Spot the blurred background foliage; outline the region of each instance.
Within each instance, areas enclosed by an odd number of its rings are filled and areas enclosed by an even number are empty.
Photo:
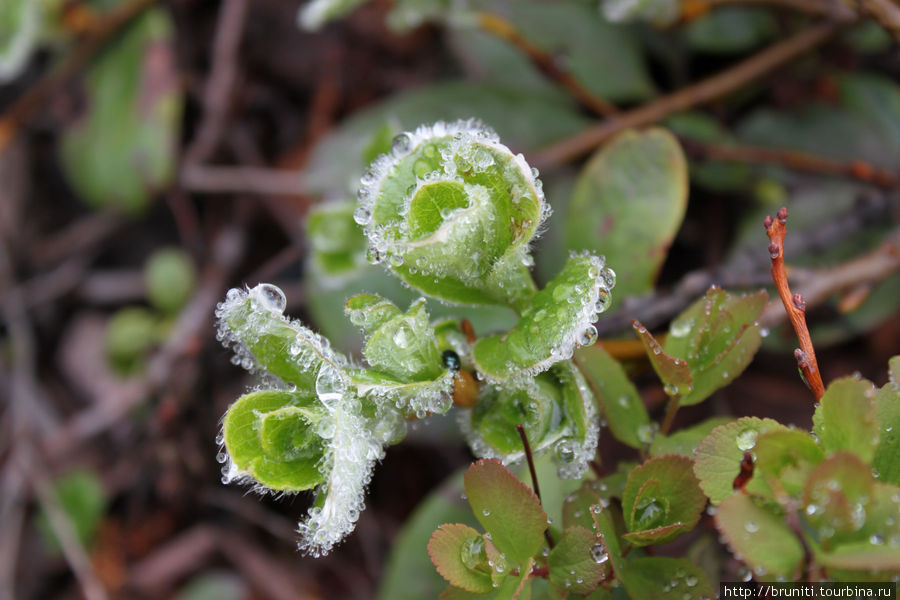
[[[398,132],[427,122],[477,116],[540,170],[554,214],[536,252],[538,280],[556,272],[570,249],[596,249],[619,274],[613,309],[598,322],[603,348],[625,362],[648,412],[659,414],[665,398],[630,328],[632,317],[657,331],[714,282],[735,290],[769,285],[768,258],[760,220],[783,204],[792,212],[787,248],[793,282],[808,298],[810,323],[826,380],[856,371],[882,385],[887,358],[900,352],[898,260],[877,262],[898,239],[900,170],[900,35],[883,0],[786,2],[533,0],[346,2],[347,13],[311,33],[297,23],[303,3],[286,0],[4,0],[0,6],[0,385],[0,486],[0,598],[434,598],[444,587],[423,550],[437,523],[473,521],[461,497],[461,470],[472,459],[451,419],[414,424],[409,440],[391,450],[377,472],[356,533],[327,559],[303,559],[295,552],[293,524],[309,500],[303,496],[258,501],[220,483],[215,457],[218,417],[249,383],[214,340],[211,311],[228,287],[271,280],[287,291],[290,311],[357,356],[361,339],[341,314],[345,297],[365,289],[405,306],[416,296],[366,261],[364,239],[351,218],[359,176]],[[809,427],[810,403],[790,355],[794,343],[777,300],[761,318],[770,332],[749,370],[708,402],[679,412],[680,427],[717,415],[756,415]],[[685,551],[707,570],[741,578],[737,563],[707,542],[713,528],[701,525]],[[480,334],[509,327],[515,316],[504,309],[464,310],[434,304],[431,314],[468,316]],[[637,454],[603,434],[600,449],[614,484]],[[599,123],[618,132],[621,123],[661,127],[569,150]],[[542,485],[547,513],[559,513],[567,488]],[[718,76],[734,84],[706,97],[701,86]],[[761,56],[771,59],[751,77],[740,69]],[[542,478],[555,482],[551,466],[541,466]]]

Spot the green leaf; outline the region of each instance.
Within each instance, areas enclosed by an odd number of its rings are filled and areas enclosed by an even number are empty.
[[[188,254],[179,248],[166,248],[154,252],[149,259],[144,270],[144,277],[149,300],[153,306],[164,312],[175,313],[185,305],[193,293],[196,283],[196,270]]]
[[[65,515],[68,519],[79,541],[83,544],[89,546],[97,530],[106,511],[107,501],[106,494],[101,480],[91,470],[77,469],[64,474],[53,483],[53,491]],[[38,526],[45,540],[55,548],[59,548],[59,542],[47,516],[42,510],[38,519]]]
[[[428,545],[428,553],[437,570],[452,585],[476,593],[486,593],[493,589],[482,536],[475,530],[463,524],[445,524],[435,531]]]
[[[866,464],[871,462],[878,444],[879,426],[874,400],[875,390],[870,381],[852,377],[845,377],[830,383],[819,403],[813,416],[813,431],[826,451],[831,452],[844,450],[856,453]]]
[[[692,458],[695,450],[699,443],[715,428],[733,421],[730,417],[713,417],[702,422],[669,435],[657,434],[654,438],[649,450],[650,456],[660,456],[666,454],[675,454]]]
[[[619,530],[621,530],[621,515],[609,502],[602,502],[594,505],[589,511],[593,521],[593,527],[599,538],[599,543],[605,548],[608,559],[612,565],[614,573],[621,573],[626,563],[622,554],[617,523],[620,524]]]
[[[589,594],[594,590],[606,574],[608,557],[605,547],[599,543],[595,533],[583,527],[577,526],[566,528],[548,557],[549,577],[550,582],[562,590],[577,594]]]
[[[685,360],[671,356],[664,351],[659,343],[645,327],[635,320],[633,326],[644,347],[646,353],[654,370],[664,385],[665,392],[670,396],[681,396],[688,395],[692,388],[692,378],[689,366]]]
[[[471,425],[485,442],[497,451],[510,458],[524,456],[522,440],[515,426],[522,424],[534,452],[539,452],[557,440],[563,434],[560,412],[562,405],[562,394],[557,380],[549,373],[544,373],[535,378],[530,384],[521,386],[486,386],[471,413]]]
[[[692,469],[692,461],[688,458],[676,455],[666,455],[649,459],[631,472],[626,483],[622,503],[628,533],[624,538],[639,546],[666,542],[693,528],[698,521],[706,500]]]
[[[434,331],[430,323],[423,298],[414,303],[404,315],[394,316],[372,332],[363,351],[365,358],[373,368],[400,381],[408,382],[434,380],[441,376],[445,371],[443,367]]]
[[[672,321],[662,352],[688,363],[693,389],[679,400],[679,404],[683,406],[696,404],[704,400],[717,390],[731,382],[748,366],[761,343],[761,329],[757,321],[766,305],[768,294],[763,290],[742,296],[736,296],[714,286],[708,290],[704,298],[699,299]]]
[[[636,559],[626,564],[619,576],[631,600],[676,600],[708,598],[715,598],[715,591],[701,568],[682,559],[658,557],[646,557]]]
[[[634,448],[641,448],[645,444],[638,433],[639,430],[649,428],[650,424],[648,413],[635,386],[631,382],[620,363],[614,358],[599,343],[579,348],[575,353],[575,361],[590,384],[611,432],[616,439]]]
[[[110,43],[92,64],[86,76],[87,113],[65,131],[60,145],[62,166],[70,183],[84,200],[94,207],[113,207],[131,213],[140,212],[148,205],[154,193],[168,185],[174,174],[183,98],[175,68],[172,21],[163,8],[153,8],[146,11],[118,37]]]
[[[520,306],[534,295],[535,287],[527,268],[530,263],[529,245],[547,211],[540,183],[521,155],[517,156],[501,143],[494,132],[471,120],[452,123],[440,122],[398,135],[390,153],[380,156],[361,179],[358,207],[353,218],[365,228],[373,260],[384,262],[392,272],[412,287],[430,295],[454,303]]]
[[[366,333],[371,334],[393,319],[402,315],[402,311],[391,301],[377,294],[371,293],[355,295],[347,299],[345,306],[345,313],[353,324],[359,327]]]
[[[708,496],[713,504],[718,504],[732,494],[734,480],[740,471],[740,465],[745,452],[751,451],[756,445],[757,438],[760,433],[775,430],[787,430],[784,426],[771,419],[761,419],[754,417],[744,417],[733,422],[715,428],[698,445],[694,454],[694,472],[704,493]]]
[[[900,424],[900,356],[895,356],[889,360],[889,372],[890,380],[880,389],[875,398],[876,413],[880,426],[879,443],[872,461],[873,468],[878,472],[880,480],[887,483],[900,484]]]
[[[523,379],[500,385],[486,385],[482,387],[477,404],[460,422],[474,453],[478,456],[502,458],[506,462],[514,462],[524,458],[524,450],[516,426],[520,424],[524,427],[534,454],[538,455],[553,448],[558,476],[565,479],[580,478],[586,470],[588,461],[594,456],[599,432],[599,425],[592,395],[582,375],[570,361],[555,364],[549,371],[534,378]]]
[[[317,204],[310,209],[306,222],[306,231],[310,249],[310,265],[317,278],[331,287],[337,287],[343,280],[356,274],[365,267],[366,238],[353,219],[355,202],[328,202]]]
[[[529,558],[527,562],[523,565],[518,576],[505,576],[498,584],[496,588],[485,594],[475,594],[452,586],[446,589],[440,596],[440,600],[530,600],[530,573],[534,559]]]
[[[591,344],[596,338],[596,330],[592,324],[608,305],[610,283],[608,272],[603,266],[603,259],[590,255],[577,255],[571,257],[562,270],[546,287],[535,295],[516,326],[508,332],[478,339],[473,348],[473,358],[479,372],[490,380],[503,380],[525,374],[535,375],[547,369],[550,365],[571,358],[576,346]]]
[[[823,450],[807,432],[798,430],[786,430],[778,429],[759,434],[754,449],[755,462],[753,479],[746,489],[751,492],[757,491],[754,485],[758,480],[767,485],[770,477],[778,481],[780,486],[791,496],[797,496],[803,489],[809,473],[824,459]]]
[[[16,78],[25,68],[36,44],[41,25],[41,9],[39,3],[29,0],[11,0],[0,5],[0,85]]]
[[[566,218],[566,243],[571,250],[586,250],[605,255],[609,265],[618,271],[617,294],[623,298],[647,293],[653,290],[657,276],[685,214],[688,190],[686,161],[677,140],[664,129],[654,128],[644,132],[627,131],[621,134],[603,148],[587,163],[577,181]]]
[[[598,12],[595,4],[569,0],[558,0],[550,4],[533,0],[519,0],[509,3],[485,3],[489,10],[500,12],[524,38],[563,61],[568,71],[592,93],[610,101],[631,101],[649,98],[654,92],[652,79],[648,72],[636,32],[607,22]],[[451,48],[460,58],[464,66],[468,65],[481,82],[498,83],[522,90],[522,96],[546,96],[557,97],[570,102],[565,93],[547,79],[522,52],[508,43],[488,33],[470,27],[456,27],[451,32]]]
[[[868,542],[857,542],[839,546],[833,552],[822,553],[817,556],[818,563],[826,567],[834,569],[866,571],[870,572],[879,571],[890,571],[895,572],[900,571],[900,547],[889,545],[874,545]]]
[[[492,459],[481,459],[469,468],[464,478],[466,495],[477,519],[491,536],[491,540],[499,550],[516,563],[523,564],[538,552],[543,543],[543,533],[547,526],[547,518],[536,495],[498,462]]]
[[[810,473],[803,492],[803,504],[808,520],[819,532],[823,539],[829,539],[837,535],[836,541],[840,541],[841,536],[855,532],[863,527],[866,517],[866,510],[871,500],[875,481],[868,466],[855,455],[847,452],[838,452],[820,464]]]
[[[720,54],[731,54],[749,51],[771,39],[777,32],[776,21],[770,12],[762,8],[729,6],[717,8],[689,23],[685,29],[685,35],[688,46],[696,51]]]
[[[803,559],[804,553],[801,543],[785,522],[784,517],[755,503],[752,497],[747,494],[736,493],[722,501],[715,514],[716,527],[725,538],[732,551],[758,575],[786,576],[790,578],[799,567]]]
[[[478,524],[469,506],[463,500],[463,470],[459,470],[446,480],[423,500],[405,522],[393,542],[376,596],[380,600],[420,600],[424,598],[436,598],[446,586],[446,582],[435,570],[427,553],[422,551],[427,545],[434,531],[440,524],[450,522],[463,522],[473,526]]]
[[[345,359],[331,350],[327,340],[309,330],[297,321],[291,321],[283,316],[286,300],[282,291],[272,284],[260,284],[248,291],[233,289],[228,292],[226,300],[218,305],[216,312],[218,318],[219,338],[226,347],[230,347],[235,351],[237,362],[249,370],[262,369],[301,389],[310,390],[316,389],[319,373],[323,366],[328,366],[331,372],[342,369]]]
[[[263,390],[244,395],[227,410],[223,424],[224,442],[231,462],[232,478],[249,477],[274,490],[295,491],[311,489],[325,480],[326,474],[320,463],[325,451],[323,440],[315,431],[322,414],[315,409],[318,403],[314,394],[307,392],[290,392],[274,390]]]

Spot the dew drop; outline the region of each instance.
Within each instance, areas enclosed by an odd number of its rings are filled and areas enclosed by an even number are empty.
[[[756,440],[758,436],[758,431],[751,429],[747,429],[740,433],[736,438],[737,448],[744,452],[750,451],[756,444]]]
[[[409,135],[405,133],[402,133],[393,138],[391,146],[391,151],[394,153],[404,153],[409,151],[411,147],[411,139]]]
[[[359,225],[364,226],[368,225],[371,221],[372,215],[371,211],[369,207],[365,205],[361,205],[356,208],[353,217],[355,222]]]
[[[588,346],[593,344],[597,341],[598,333],[596,328],[594,325],[590,325],[584,329],[579,336],[578,340],[578,344],[582,346]]]
[[[612,289],[616,283],[616,275],[615,271],[608,267],[604,267],[600,272],[600,276],[602,280],[604,287],[608,290]]]
[[[744,529],[749,533],[756,533],[759,529],[759,525],[756,523],[752,521],[747,521],[744,526]]]
[[[286,306],[286,298],[282,290],[274,285],[265,283],[257,285],[252,291],[253,295],[259,303],[265,308],[274,312],[283,313]]]
[[[602,544],[594,544],[591,548],[591,556],[595,563],[600,564],[605,564],[609,560],[609,556],[606,550]]]

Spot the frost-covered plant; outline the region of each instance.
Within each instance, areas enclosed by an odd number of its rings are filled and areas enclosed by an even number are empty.
[[[283,314],[287,302],[281,290],[269,284],[230,291],[217,310],[220,340],[235,351],[233,362],[260,376],[260,386],[234,403],[223,418],[224,480],[252,483],[257,490],[287,493],[316,489],[316,501],[299,529],[302,549],[315,556],[326,553],[354,528],[375,462],[383,457],[385,447],[405,437],[407,419],[447,413],[455,396],[462,407],[458,418],[475,454],[512,463],[524,457],[517,426],[522,425],[535,452],[552,451],[561,477],[581,478],[596,448],[599,425],[593,394],[572,358],[575,347],[592,344],[598,335],[593,323],[609,305],[615,276],[601,257],[585,252],[572,254],[558,275],[540,290],[532,279],[530,247],[550,212],[535,170],[501,143],[496,134],[475,120],[428,125],[395,137],[389,152],[378,157],[362,177],[354,220],[365,229],[368,261],[380,264],[411,288],[450,305],[493,305],[511,307],[520,317],[509,331],[477,338],[465,321],[449,318],[430,320],[424,297],[404,311],[378,294],[365,293],[348,298],[344,313],[366,334],[362,364],[335,351],[327,340]],[[352,246],[320,244],[315,259],[329,266],[353,265],[358,251]]]

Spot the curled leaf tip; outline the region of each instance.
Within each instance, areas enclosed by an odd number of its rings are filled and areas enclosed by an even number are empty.
[[[355,220],[364,227],[369,245],[368,257],[371,263],[382,263],[411,287],[444,301],[459,304],[495,304],[517,306],[536,292],[528,270],[532,262],[527,249],[549,211],[537,174],[520,154],[513,154],[490,129],[473,119],[446,123],[440,122],[397,135],[389,152],[378,157],[361,178]]]

